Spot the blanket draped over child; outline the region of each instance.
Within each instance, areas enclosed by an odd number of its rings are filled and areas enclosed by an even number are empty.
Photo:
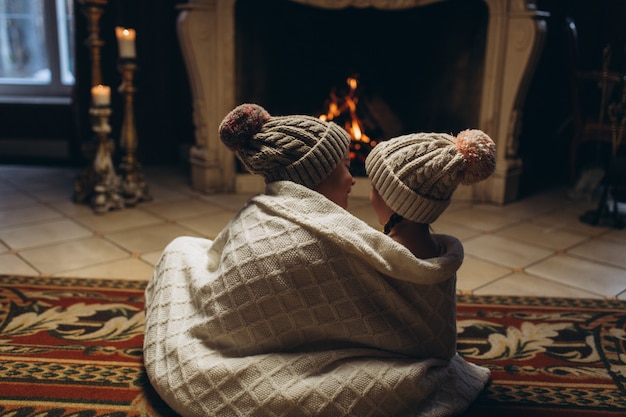
[[[462,244],[452,236],[434,235],[442,249],[440,258],[418,260],[405,248],[314,191],[292,182],[281,181],[268,184],[265,194],[253,197],[214,240],[189,237],[177,238],[166,247],[146,291],[146,330],[144,346],[145,364],[150,380],[161,397],[182,416],[447,416],[461,413],[474,401],[489,379],[489,370],[464,361],[456,352],[455,275],[463,260]]]

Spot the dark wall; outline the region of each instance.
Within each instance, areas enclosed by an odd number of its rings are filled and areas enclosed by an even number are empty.
[[[613,51],[610,69],[616,71],[626,71],[626,3],[622,0],[538,0],[537,9],[551,13],[546,20],[548,29],[545,46],[529,89],[523,112],[523,121],[520,139],[520,154],[525,164],[520,186],[520,197],[534,193],[539,189],[558,183],[573,183],[577,178],[570,178],[569,153],[573,133],[572,114],[572,86],[570,82],[571,71],[575,70],[569,51],[570,46],[576,46],[578,58],[575,66],[581,70],[600,70],[602,63],[602,49],[609,43]],[[578,45],[571,45],[567,24],[568,17],[574,20],[578,34]],[[603,153],[604,149],[594,149],[583,156],[597,158],[596,152]],[[585,102],[582,106],[597,108],[597,103]],[[593,100],[594,96],[582,96],[583,100]]]
[[[68,163],[66,154],[69,143],[75,136],[72,107],[68,104],[49,104],[1,103],[0,108],[0,140],[9,139],[12,144],[8,146],[9,150],[0,153],[0,163],[39,163],[43,162],[49,164]],[[50,155],[51,149],[54,154]],[[17,150],[11,148],[16,146]]]

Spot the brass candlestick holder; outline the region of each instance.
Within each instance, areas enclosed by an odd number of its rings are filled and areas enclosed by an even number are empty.
[[[109,122],[111,111],[109,106],[92,106],[89,111],[92,121],[92,128],[97,138],[97,150],[92,165],[86,168],[74,181],[75,194],[74,199],[78,202],[89,201],[94,211],[100,214],[105,213],[110,210],[124,208],[124,201],[119,192],[120,188],[120,178],[116,174],[112,160],[113,143],[109,136],[111,129]]]
[[[109,0],[78,0],[82,7],[82,11],[87,21],[88,36],[85,40],[85,44],[89,50],[91,62],[91,87],[102,84],[101,62],[101,56],[100,51],[104,44],[100,36],[100,19]],[[84,169],[74,180],[74,193],[73,200],[78,203],[93,202],[94,192],[96,185],[102,182],[101,176],[95,168],[96,164],[96,156],[94,156],[94,147],[97,148],[97,152],[101,154],[99,158],[102,159],[103,146],[99,137],[95,144],[91,142],[83,144],[82,149],[85,156],[94,159],[91,164]],[[106,127],[100,126],[96,127],[96,124],[108,126],[108,118],[111,112],[110,108],[94,107],[90,107],[90,112],[92,130],[106,130]],[[106,120],[103,120],[91,112],[96,108]],[[99,185],[98,190],[103,189]],[[94,122],[94,118],[99,120]],[[100,135],[96,132],[96,136]],[[100,206],[98,210],[102,210]]]
[[[92,127],[98,138],[98,148],[94,159],[93,168],[96,174],[96,180],[93,195],[91,201],[92,206],[95,212],[99,213],[103,213],[113,209],[119,209],[124,207],[124,201],[119,193],[120,185],[120,177],[116,175],[111,155],[114,147],[113,143],[109,136],[111,129],[108,121],[112,110],[108,107],[92,107],[89,112],[92,117]]]
[[[92,66],[92,76],[91,85],[93,86],[101,84],[102,80],[100,60],[100,50],[104,44],[104,43],[100,37],[100,20],[108,1],[109,0],[78,0],[82,6],[82,10],[87,20],[89,35],[85,41],[85,45],[90,49]]]
[[[136,152],[138,144],[134,117],[133,100],[136,89],[133,83],[134,75],[137,69],[136,59],[132,58],[120,58],[118,68],[122,76],[122,82],[118,90],[124,97],[124,114],[120,137],[120,144],[124,154],[121,159],[119,169],[122,179],[122,183],[121,188],[123,197],[127,205],[131,206],[143,201],[147,201],[152,199],[143,175],[141,171],[141,166],[136,157]]]

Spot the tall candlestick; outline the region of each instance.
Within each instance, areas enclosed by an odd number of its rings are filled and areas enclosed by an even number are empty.
[[[99,84],[91,88],[92,101],[95,107],[99,107],[110,106],[110,98],[111,90],[109,86],[101,85],[103,84]]]
[[[83,12],[87,19],[89,36],[85,41],[85,45],[89,48],[92,65],[91,72],[91,86],[96,85],[102,82],[100,55],[100,50],[104,45],[104,41],[100,37],[100,20],[106,6],[107,6],[108,0],[78,0],[82,7]]]
[[[98,107],[90,109],[90,113],[93,118],[93,130],[96,134],[98,138],[98,147],[93,166],[96,175],[91,200],[92,207],[96,213],[101,214],[111,210],[124,208],[124,201],[120,193],[120,178],[116,173],[113,164],[111,154],[113,150],[113,142],[109,139],[108,135],[111,131],[111,127],[108,122],[111,111],[109,107],[99,108]]]
[[[119,167],[122,179],[122,193],[126,206],[132,206],[141,201],[147,201],[152,199],[141,171],[141,166],[136,157],[136,152],[138,144],[137,133],[134,120],[133,99],[136,89],[133,83],[134,73],[138,69],[134,58],[120,58],[118,67],[122,75],[122,83],[119,87],[118,91],[124,96],[124,112],[122,125],[120,135],[120,142],[123,152]]]
[[[121,27],[116,27],[115,29],[118,42],[119,50],[119,54],[120,58],[135,58],[136,56],[135,43],[136,33],[134,29],[130,29]]]
[[[91,61],[91,102],[89,113],[92,119],[92,130],[96,135],[95,156],[91,156],[91,143],[83,148],[86,157],[93,158],[93,162],[82,171],[74,180],[74,201],[78,203],[91,202],[95,211],[100,213],[110,208],[119,208],[123,201],[116,191],[119,186],[119,179],[112,168],[112,163],[109,163],[111,153],[113,149],[113,142],[107,137],[110,130],[108,119],[111,113],[110,104],[110,88],[108,88],[108,99],[106,93],[106,86],[102,86],[101,57],[100,51],[105,42],[100,38],[100,21],[109,0],[77,0],[82,6],[82,10],[87,20],[88,30],[89,35],[85,41],[85,45],[89,48]],[[107,196],[103,205],[103,195]]]
[[[74,201],[79,202],[89,201],[94,211],[100,215],[110,210],[124,208],[124,200],[120,194],[121,184],[121,178],[116,174],[112,160],[113,143],[109,136],[111,129],[109,122],[111,111],[109,106],[97,106],[92,107],[89,112],[92,118],[92,128],[97,138],[97,151],[91,166],[84,170],[74,181],[75,194]]]

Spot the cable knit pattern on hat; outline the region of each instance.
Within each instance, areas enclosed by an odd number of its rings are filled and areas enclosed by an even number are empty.
[[[272,116],[261,106],[254,104],[242,104],[230,112],[220,124],[219,132],[221,140],[233,151],[249,172],[262,175],[267,183],[282,180],[288,180],[313,188],[329,175],[343,158],[350,144],[350,138],[347,132],[336,124],[305,115],[283,116]]]
[[[389,207],[403,217],[416,222],[429,224],[435,221],[448,206],[452,196],[459,184],[471,184],[488,178],[495,171],[495,145],[489,136],[478,130],[467,130],[460,133],[458,138],[444,133],[420,133],[405,135],[379,143],[370,153],[366,160],[366,171],[374,187]]]

